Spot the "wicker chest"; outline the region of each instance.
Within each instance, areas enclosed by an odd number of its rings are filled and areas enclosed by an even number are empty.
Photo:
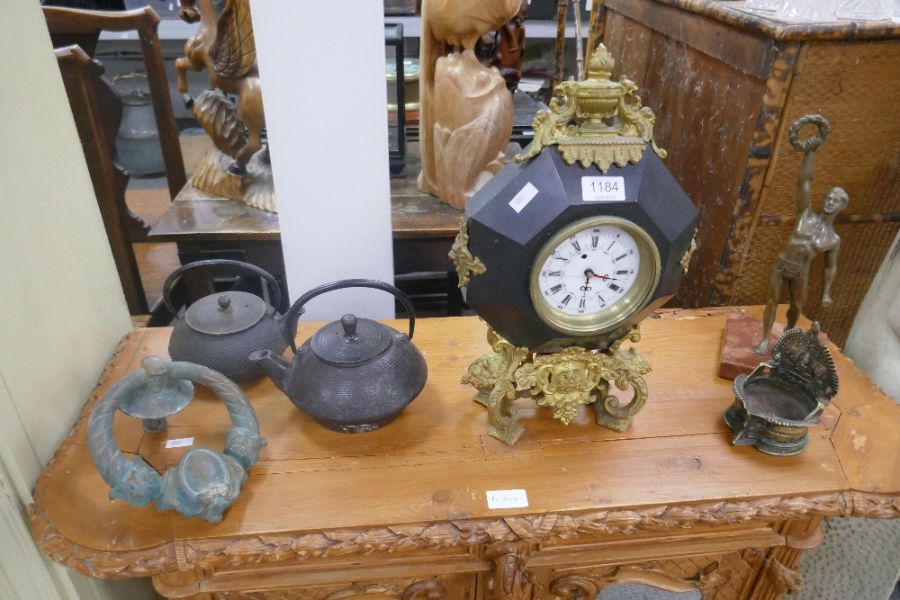
[[[797,176],[801,155],[787,142],[787,130],[795,119],[810,112],[821,112],[832,123],[831,135],[818,153],[813,193],[816,211],[826,190],[838,184],[849,192],[850,206],[838,217],[836,230],[842,236],[837,279],[832,290],[833,306],[821,308],[821,257],[814,264],[804,313],[817,320],[836,343],[843,344],[863,296],[900,225],[900,27],[888,21],[790,24],[745,11],[743,1],[683,0],[605,0],[603,41],[617,59],[617,73],[633,78],[640,87],[644,102],[657,114],[656,139],[669,153],[667,165],[700,209],[699,245],[679,298],[684,306],[754,304],[766,301],[769,269],[794,224]]]

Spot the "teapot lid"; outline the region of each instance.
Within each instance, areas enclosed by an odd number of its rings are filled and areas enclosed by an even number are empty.
[[[227,335],[243,331],[257,324],[266,313],[268,306],[262,298],[246,292],[238,291],[207,295],[193,304],[186,310],[185,321],[192,329],[201,333],[212,335]]]
[[[358,319],[355,315],[346,314],[339,321],[335,321],[320,329],[311,339],[311,348],[315,355],[325,361],[339,365],[353,365],[362,363],[384,352],[390,345],[392,340],[391,329],[377,322],[366,318]]]

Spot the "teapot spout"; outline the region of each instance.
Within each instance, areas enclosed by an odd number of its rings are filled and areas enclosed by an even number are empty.
[[[281,391],[286,393],[287,385],[287,380],[291,369],[291,365],[281,357],[269,350],[259,350],[249,355],[249,360],[259,365],[272,380]]]

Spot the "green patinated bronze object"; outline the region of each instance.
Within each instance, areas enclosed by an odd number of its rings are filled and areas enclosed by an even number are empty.
[[[149,356],[142,361],[142,369],[128,374],[113,385],[92,410],[88,427],[88,442],[94,464],[110,488],[110,499],[121,499],[140,508],[154,501],[159,510],[174,510],[185,516],[202,518],[212,523],[220,522],[224,512],[236,499],[249,471],[257,461],[260,449],[267,443],[261,435],[255,412],[238,386],[222,374],[200,365],[186,362],[166,362],[156,356]],[[193,397],[193,382],[209,388],[224,401],[233,425],[227,433],[224,451],[220,452],[200,447],[191,449],[182,457],[177,466],[161,475],[140,456],[129,459],[118,448],[113,433],[113,422],[116,410],[143,419],[145,431],[159,432],[167,428],[166,418],[186,408]]]
[[[787,315],[787,328],[795,328],[807,291],[811,261],[820,253],[824,254],[824,266],[821,305],[826,308],[832,304],[830,290],[836,275],[840,238],[834,230],[834,220],[838,213],[848,207],[849,197],[845,190],[839,187],[832,187],[824,195],[822,213],[813,212],[811,205],[811,192],[814,173],[814,162],[815,152],[824,141],[830,130],[830,125],[822,115],[812,114],[801,117],[789,128],[789,138],[793,147],[804,154],[798,178],[797,209],[797,220],[789,239],[772,266],[768,297],[763,319],[763,328],[761,340],[753,351],[762,356],[767,350],[782,287],[787,287],[790,305]],[[800,130],[807,125],[816,125],[817,133],[806,139],[799,139]]]
[[[838,390],[838,378],[830,353],[819,339],[819,325],[815,322],[808,331],[798,328],[788,329],[778,340],[773,350],[771,361],[762,363],[748,375],[743,373],[734,380],[735,402],[725,411],[725,421],[735,434],[732,443],[736,445],[752,445],[766,454],[785,456],[799,454],[806,448],[808,441],[808,429],[819,422],[821,414]]]

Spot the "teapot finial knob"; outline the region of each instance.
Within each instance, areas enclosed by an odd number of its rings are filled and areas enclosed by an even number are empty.
[[[222,294],[217,298],[218,305],[222,310],[229,308],[231,303],[231,297],[226,294]]]
[[[346,338],[356,338],[357,319],[354,315],[350,314],[346,314],[341,318],[341,322]]]

